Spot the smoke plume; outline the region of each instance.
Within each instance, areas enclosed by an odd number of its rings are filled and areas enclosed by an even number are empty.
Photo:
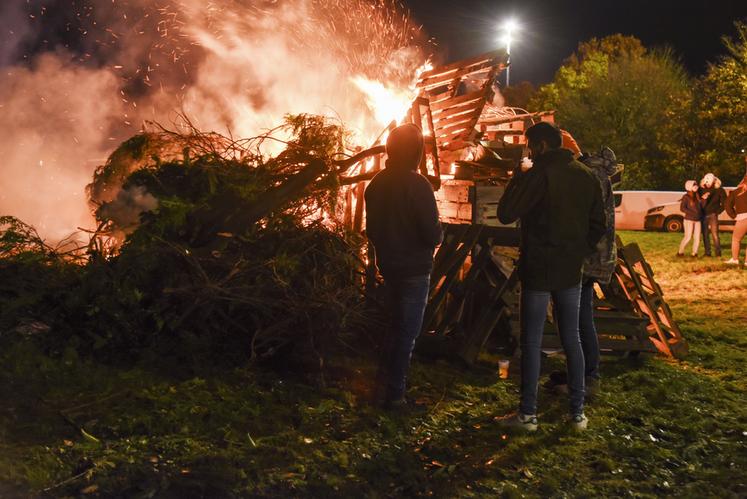
[[[32,0],[6,3],[0,8],[0,27],[5,38],[0,53],[0,170],[4,188],[0,194],[0,214],[12,214],[35,226],[44,237],[57,241],[80,228],[95,225],[84,193],[93,171],[121,141],[138,132],[147,119],[169,126],[181,112],[201,129],[249,138],[279,124],[287,113],[313,113],[339,117],[357,136],[357,141],[365,146],[384,126],[366,104],[367,96],[351,81],[355,77],[384,81],[392,91],[406,90],[424,59],[422,34],[394,0],[223,0],[212,2],[197,0],[121,0],[106,2],[87,0]],[[144,193],[136,193],[139,200],[147,199]]]

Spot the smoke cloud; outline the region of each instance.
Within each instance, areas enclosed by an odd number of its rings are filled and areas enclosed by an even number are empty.
[[[90,0],[31,0],[4,3],[0,10],[4,42],[0,51],[0,169],[4,184],[0,196],[0,214],[12,214],[30,224],[52,242],[67,236],[79,227],[93,228],[95,224],[84,192],[94,170],[125,139],[139,131],[147,119],[169,126],[181,112],[201,129],[250,138],[278,125],[288,113],[314,113],[337,117],[357,135],[357,141],[364,146],[383,129],[352,77],[361,76],[406,89],[424,59],[423,38],[417,27],[397,8],[395,0],[272,0],[252,2],[233,0],[206,2],[199,0],[170,1],[122,0],[107,3]],[[122,201],[137,199],[133,206],[154,206],[144,193],[128,193]]]

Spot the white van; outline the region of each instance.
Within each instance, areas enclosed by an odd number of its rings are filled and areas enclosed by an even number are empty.
[[[651,208],[660,206],[669,203],[678,202],[684,193],[676,191],[614,191],[615,219],[615,228],[618,230],[645,230],[645,219],[648,212]]]
[[[680,202],[679,201],[667,203],[650,208],[645,217],[645,230],[656,231],[675,232],[679,232],[683,230],[683,214],[680,210]],[[732,231],[736,221],[730,217],[724,210],[719,216],[719,230],[724,231]],[[735,187],[725,187],[727,195]],[[685,193],[683,192],[680,197]]]

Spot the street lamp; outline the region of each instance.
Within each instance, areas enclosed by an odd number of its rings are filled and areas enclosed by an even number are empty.
[[[511,43],[513,40],[513,34],[517,31],[519,27],[517,22],[513,19],[509,19],[504,22],[502,29],[504,33],[502,40],[506,47],[506,51],[509,56],[509,62],[510,58]],[[510,65],[506,69],[506,86],[508,87],[510,83]]]

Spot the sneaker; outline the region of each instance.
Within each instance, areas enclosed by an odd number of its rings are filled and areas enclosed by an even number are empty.
[[[571,426],[574,430],[579,431],[583,431],[587,429],[588,422],[588,418],[582,413],[577,415],[572,416],[571,421]]]
[[[675,255],[679,258],[680,258],[684,257],[684,253],[678,253]]]
[[[502,418],[500,422],[500,426],[507,429],[515,429],[523,431],[532,432],[536,431],[538,428],[538,421],[536,415],[526,415],[520,412],[518,412],[512,415]]]
[[[739,260],[732,258],[731,258],[723,263],[730,265],[737,265],[740,263]]]
[[[691,258],[698,258],[700,257],[696,254],[692,254],[691,256],[690,254]]]

